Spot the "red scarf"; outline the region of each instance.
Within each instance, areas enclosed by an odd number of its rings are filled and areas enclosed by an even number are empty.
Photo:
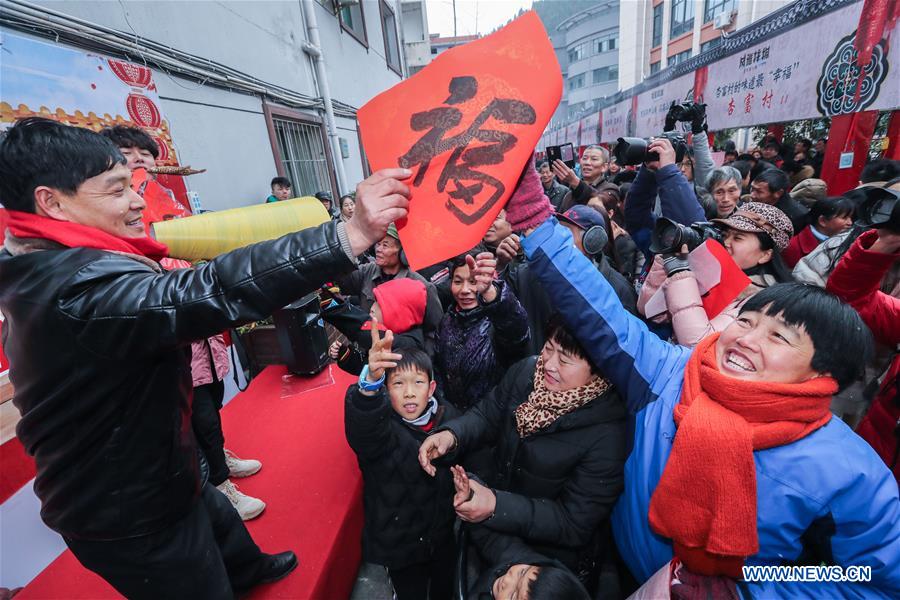
[[[838,386],[834,378],[822,377],[795,384],[745,381],[720,374],[716,358],[716,344],[719,334],[712,334],[698,344],[686,366],[682,397],[674,409],[674,420],[678,428],[671,453],[650,502],[649,520],[654,532],[672,539],[676,556],[693,572],[706,575],[726,575],[740,579],[744,559],[758,552],[755,463],[752,451],[786,445],[807,436],[830,420],[830,401]]]
[[[168,247],[150,237],[126,238],[113,235],[96,228],[68,221],[62,221],[35,214],[11,210],[6,210],[9,216],[7,226],[9,232],[19,238],[34,238],[50,240],[70,248],[83,247],[143,256],[158,261],[168,255]]]

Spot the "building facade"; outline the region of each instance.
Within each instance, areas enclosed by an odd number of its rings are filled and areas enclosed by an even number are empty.
[[[404,16],[417,21],[425,39],[424,1],[374,0],[347,3],[337,0],[193,2],[117,3],[90,0],[75,2],[42,0],[18,12],[13,5],[0,16],[0,23],[11,31],[151,67],[159,99],[181,164],[206,169],[206,173],[185,178],[185,184],[203,209],[217,210],[261,202],[269,192],[269,182],[275,174],[291,178],[298,196],[326,189],[336,196],[352,190],[368,171],[355,114],[366,101],[401,81],[409,72],[403,39],[416,28],[400,24]],[[39,14],[51,26],[41,27],[35,15]]]
[[[430,63],[431,59],[431,44],[425,4],[420,0],[400,0],[402,15],[402,28],[403,42],[409,76],[413,75]]]
[[[563,99],[565,114],[571,118],[594,109],[597,101],[618,91],[619,51],[619,0],[607,0],[575,14],[558,25],[553,39],[558,44],[557,55],[561,60],[565,82]]]
[[[479,39],[480,35],[449,36],[441,38],[440,34],[430,34],[430,52],[432,59],[441,53],[454,47]]]
[[[630,0],[622,4],[620,12],[621,47],[619,67],[619,90],[631,88],[661,70],[679,63],[721,44],[723,37],[756,21],[791,2],[793,0]]]

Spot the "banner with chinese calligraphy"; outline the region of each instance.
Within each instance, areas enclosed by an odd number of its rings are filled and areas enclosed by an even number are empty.
[[[874,46],[871,61],[862,69],[856,62],[857,54],[853,44],[862,6],[860,2],[804,24],[776,37],[709,65],[709,75],[704,97],[710,128],[717,129],[780,122],[843,114],[873,109],[892,109],[900,106],[900,87],[895,74],[889,81],[887,77],[889,70],[900,68],[900,44],[894,43],[890,49],[884,40]]]
[[[536,13],[531,10],[493,34],[439,54],[426,68],[371,100],[357,112],[365,151],[374,169],[405,167],[414,171],[409,181],[411,199],[408,218],[397,226],[410,267],[417,270],[466,251],[478,243],[515,188],[521,173],[562,95],[562,74],[546,31]]]
[[[694,84],[694,75],[686,75],[677,79],[667,82],[661,86],[640,94],[637,101],[638,109],[635,121],[634,135],[640,137],[658,136],[663,130],[665,122],[665,117],[673,101],[679,103],[693,100],[692,92]]]
[[[595,112],[581,119],[580,125],[581,129],[581,145],[585,146],[599,143],[599,126],[600,112]]]
[[[565,139],[563,143],[571,143],[574,147],[578,148],[580,145],[580,121],[575,122],[570,124],[566,127]]]
[[[0,62],[0,79],[2,83],[2,97],[0,101],[0,129],[5,129],[24,117],[38,116],[97,131],[107,127],[119,125],[141,128],[153,138],[159,149],[158,166],[175,166],[179,164],[168,123],[162,113],[152,70],[148,67],[21,36],[1,29],[3,58]],[[182,177],[168,176],[159,180],[174,192],[174,196],[166,196],[166,206],[150,206],[150,212],[176,217],[191,214]]]
[[[629,136],[629,122],[632,104],[631,98],[604,109],[603,108],[602,115],[601,142],[614,142],[620,137]]]

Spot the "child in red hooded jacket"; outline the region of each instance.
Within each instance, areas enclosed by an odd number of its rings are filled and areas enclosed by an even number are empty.
[[[422,324],[424,319],[427,297],[425,285],[421,281],[405,278],[401,278],[382,283],[373,290],[375,301],[369,313],[378,319],[379,328],[392,331],[394,336],[393,347],[399,352],[406,348],[414,348],[425,351],[425,340]],[[353,375],[359,375],[367,361],[368,352],[371,344],[371,336],[369,332],[371,321],[365,320],[357,336],[348,343],[334,342],[328,352],[341,369]]]

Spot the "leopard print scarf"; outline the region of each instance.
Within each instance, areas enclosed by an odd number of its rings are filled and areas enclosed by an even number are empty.
[[[565,391],[552,391],[545,388],[544,379],[543,359],[539,356],[535,369],[533,390],[526,401],[515,409],[515,414],[518,434],[523,438],[545,428],[562,416],[574,411],[604,393],[610,386],[608,381],[598,376],[583,386]]]

